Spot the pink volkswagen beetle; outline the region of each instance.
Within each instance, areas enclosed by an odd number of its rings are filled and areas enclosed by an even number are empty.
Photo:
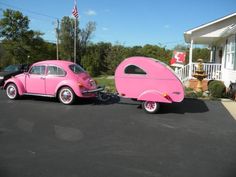
[[[6,91],[7,96],[11,99],[15,99],[19,96],[26,95],[30,95],[52,97],[56,97],[64,104],[72,104],[76,97],[95,97],[97,92],[103,90],[103,88],[98,88],[95,82],[89,75],[80,65],[73,63],[69,61],[55,60],[48,60],[35,63],[31,66],[28,72],[15,76],[9,79],[5,82],[4,87]]]
[[[120,63],[115,72],[115,80],[116,88],[119,94],[124,97],[129,98],[135,99],[143,102],[143,108],[149,113],[156,113],[160,107],[160,103],[166,103],[181,102],[184,97],[184,91],[182,83],[178,78],[170,67],[163,63],[157,60],[151,58],[141,57],[133,57],[125,59],[123,62]]]

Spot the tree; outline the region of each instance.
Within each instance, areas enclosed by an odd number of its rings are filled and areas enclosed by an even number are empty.
[[[59,38],[61,43],[60,47],[61,51],[61,55],[63,59],[66,59],[73,60],[74,54],[74,19],[64,16],[61,22],[61,27],[59,31]],[[80,29],[79,26],[79,22],[77,19],[76,27],[77,31],[76,32],[76,36],[77,42],[76,40],[77,52],[76,56],[77,60],[77,63],[80,63],[80,60],[85,53],[86,52],[86,48],[92,35],[96,28],[96,26],[95,22],[90,22],[87,24],[85,29]]]
[[[4,39],[3,40],[2,44],[6,52],[5,56],[9,57],[8,60],[14,60],[10,62],[12,62],[16,63],[21,62],[22,59],[24,55],[28,55],[26,51],[27,50],[25,45],[23,41],[24,37],[25,37],[28,30],[29,20],[28,18],[23,16],[21,12],[8,9],[4,11],[3,12],[3,17],[0,21],[0,37]]]
[[[86,52],[82,57],[81,61],[81,65],[93,76],[104,74],[107,72],[107,67],[106,58],[108,54],[111,47],[111,45],[110,43],[106,43],[100,42],[102,43],[94,44],[90,44],[87,48]]]
[[[115,45],[111,47],[107,54],[106,61],[107,70],[107,74],[112,75],[114,74],[116,68],[119,64],[122,61],[129,56],[128,49],[121,45]]]
[[[166,47],[162,47],[155,45],[146,45],[142,48],[141,52],[143,56],[149,57],[160,60],[166,63],[169,63],[170,60],[172,55],[172,51],[165,48]]]
[[[0,21],[0,37],[3,38],[2,45],[4,49],[5,53],[3,57],[4,58],[4,62],[5,64],[16,63],[30,63],[34,61],[42,59],[41,57],[43,52],[45,52],[46,51],[42,50],[44,43],[43,39],[41,37],[42,33],[36,31],[30,30],[29,29],[29,23],[30,21],[27,16],[23,16],[21,12],[8,9],[4,11],[3,12],[3,17]]]
[[[210,57],[210,53],[209,49],[205,48],[194,48],[193,51],[193,61],[196,62],[198,58],[199,59],[203,59],[205,63],[206,62],[209,61]]]
[[[73,59],[73,55],[74,47],[73,49],[74,43],[74,28],[73,23],[74,25],[74,20],[72,18],[68,17],[64,16],[61,21],[61,25],[59,33],[59,38],[61,43],[60,44],[60,54],[63,59],[67,59],[72,61]],[[78,30],[78,26],[77,24],[77,28]]]
[[[0,71],[4,64],[4,59],[3,58],[5,54],[5,51],[3,46],[1,42],[0,43]]]
[[[96,23],[94,22],[88,22],[88,24],[87,24],[85,29],[82,29],[80,33],[79,34],[79,55],[80,57],[84,55],[86,51],[86,46],[87,48],[88,43],[92,36],[92,34],[96,29]]]
[[[23,15],[21,12],[12,10],[10,9],[6,9],[3,13],[4,19],[3,17],[0,21],[0,37],[8,40],[12,40],[15,41],[27,32],[29,27],[29,22],[30,22],[27,16],[23,16]]]

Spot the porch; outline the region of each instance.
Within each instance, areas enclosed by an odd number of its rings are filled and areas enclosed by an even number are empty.
[[[198,63],[194,62],[193,62],[190,67],[190,64],[185,65],[183,68],[177,69],[175,71],[176,74],[183,83],[185,85],[186,85],[191,88],[195,88],[197,81],[192,75],[196,71]],[[207,90],[207,82],[210,80],[222,80],[221,69],[221,64],[219,63],[204,63],[203,68],[207,76],[203,81],[203,89],[204,91]]]
[[[231,81],[236,81],[236,54],[235,56],[236,50],[235,46],[236,36],[236,13],[233,13],[221,18],[215,20],[184,32],[185,41],[189,46],[189,63],[182,68],[176,71],[176,73],[180,79],[184,82],[188,80],[193,78],[192,75],[196,70],[197,63],[193,63],[193,49],[195,44],[199,45],[206,45],[211,52],[210,55],[210,63],[204,63],[204,69],[207,75],[206,80],[211,80],[213,79],[218,80],[222,80],[227,88]]]
[[[221,65],[220,63],[204,63],[203,68],[207,76],[206,80],[222,80]],[[176,69],[175,72],[176,74],[183,83],[191,79],[196,79],[192,76],[195,72],[197,68],[197,62],[192,62],[182,67],[184,68]]]

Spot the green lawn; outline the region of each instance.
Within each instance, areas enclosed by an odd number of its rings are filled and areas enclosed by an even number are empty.
[[[114,79],[114,77],[112,76],[101,76],[93,78],[97,81],[97,84],[101,86],[105,86],[106,91],[113,92],[113,93],[116,92],[115,84]]]

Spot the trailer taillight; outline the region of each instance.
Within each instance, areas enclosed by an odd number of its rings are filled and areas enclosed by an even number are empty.
[[[163,95],[163,97],[171,101],[172,101],[171,97],[166,93],[161,94]]]

